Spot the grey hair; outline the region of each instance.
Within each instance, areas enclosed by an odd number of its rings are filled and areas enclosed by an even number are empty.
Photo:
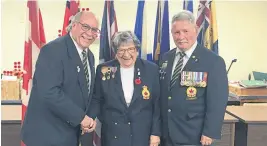
[[[67,26],[66,31],[69,32],[72,30],[72,26],[75,22],[79,22],[82,15],[83,11],[77,13],[69,19],[72,19],[69,21],[71,21],[69,25]]]
[[[180,12],[179,13],[174,15],[172,18],[172,24],[177,21],[181,21],[186,20],[193,24],[197,23],[195,22],[195,18],[192,12],[185,10],[184,10]]]
[[[141,46],[141,44],[139,40],[135,34],[131,31],[120,31],[116,33],[115,33],[113,37],[111,45],[114,52],[114,53],[118,53],[117,52],[118,49],[121,45],[126,44],[130,42],[133,42],[138,51]]]

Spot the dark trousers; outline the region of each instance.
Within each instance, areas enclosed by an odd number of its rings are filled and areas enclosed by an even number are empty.
[[[85,134],[81,136],[80,140],[81,142],[81,146],[93,146],[93,138],[92,134],[93,136],[92,132],[90,133],[85,133]]]
[[[167,139],[162,139],[162,141],[160,145],[161,146],[202,146],[200,145],[192,145],[188,144],[190,145],[186,144],[181,144],[173,143],[170,138],[165,138]]]

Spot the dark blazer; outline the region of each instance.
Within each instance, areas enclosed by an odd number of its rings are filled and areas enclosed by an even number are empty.
[[[150,141],[150,136],[152,135],[161,136],[160,127],[160,120],[159,97],[159,93],[160,91],[158,67],[153,63],[141,59],[137,59],[135,65],[135,70],[133,83],[134,85],[134,91],[131,103],[128,108],[125,100],[121,81],[120,68],[119,62],[117,60],[113,60],[99,65],[96,72],[95,91],[95,95],[92,100],[92,110],[90,110],[92,113],[92,117],[100,116],[100,119],[102,123],[102,127],[101,131],[102,133],[101,142],[103,146],[148,146]],[[110,67],[111,72],[106,74],[106,79],[110,74],[110,79],[103,80],[103,68]],[[141,83],[139,84],[134,81],[138,78],[140,77]],[[148,93],[144,96],[145,93],[142,91],[146,91],[144,86],[147,86]],[[114,79],[112,76],[113,74],[112,69],[116,68]],[[145,100],[147,94],[150,94],[148,98]],[[101,114],[99,113],[101,108]]]
[[[197,87],[196,99],[192,100],[187,100],[187,89],[188,87],[180,85],[181,75],[179,77],[174,86],[170,89],[170,84],[172,69],[176,51],[176,48],[171,50],[163,55],[159,65],[161,67],[165,61],[167,63],[167,67],[162,70],[164,78],[161,78],[161,113],[163,122],[162,123],[163,137],[166,141],[168,137],[175,144],[200,144],[200,140],[202,135],[210,137],[214,139],[219,139],[221,136],[221,129],[228,98],[228,82],[225,63],[223,59],[209,50],[199,45],[198,44],[184,68],[183,71],[200,72],[207,72],[207,87]]]
[[[78,141],[80,133],[80,123],[83,119],[89,108],[93,91],[95,74],[94,63],[94,57],[91,51],[88,51],[88,56],[91,73],[91,91],[89,96],[88,93],[88,89],[86,84],[86,80],[81,59],[70,35],[65,35],[47,44],[41,48],[38,59],[36,63],[36,67],[33,79],[33,83],[27,110],[21,133],[22,139],[27,146],[73,146],[78,145]]]

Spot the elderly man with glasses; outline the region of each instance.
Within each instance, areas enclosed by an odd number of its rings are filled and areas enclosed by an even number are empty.
[[[94,14],[90,12],[78,12],[73,18],[70,25],[68,27],[68,34],[50,42],[40,49],[40,53],[36,63],[36,67],[33,79],[33,83],[28,108],[21,132],[23,142],[28,146],[78,146],[81,133],[94,131],[96,124],[94,120],[87,115],[93,91],[95,74],[94,61],[94,57],[89,47],[96,39],[100,32],[98,28],[98,22]]]
[[[157,65],[154,64],[148,61],[137,58],[138,54],[138,49],[140,46],[140,42],[132,32],[128,31],[123,31],[115,34],[115,35],[112,41],[112,47],[116,55],[116,59],[99,65],[96,72],[95,91],[91,104],[92,104],[90,112],[91,117],[101,117],[102,127],[101,144],[104,146],[158,146],[160,140],[159,138],[161,134],[160,129],[159,89],[159,74]]]

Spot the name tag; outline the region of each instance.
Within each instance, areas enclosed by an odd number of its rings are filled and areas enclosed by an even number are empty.
[[[181,76],[181,80],[180,85],[182,86],[199,87],[206,87],[207,85],[207,77],[208,73],[206,72],[194,72],[186,71],[182,71]]]

